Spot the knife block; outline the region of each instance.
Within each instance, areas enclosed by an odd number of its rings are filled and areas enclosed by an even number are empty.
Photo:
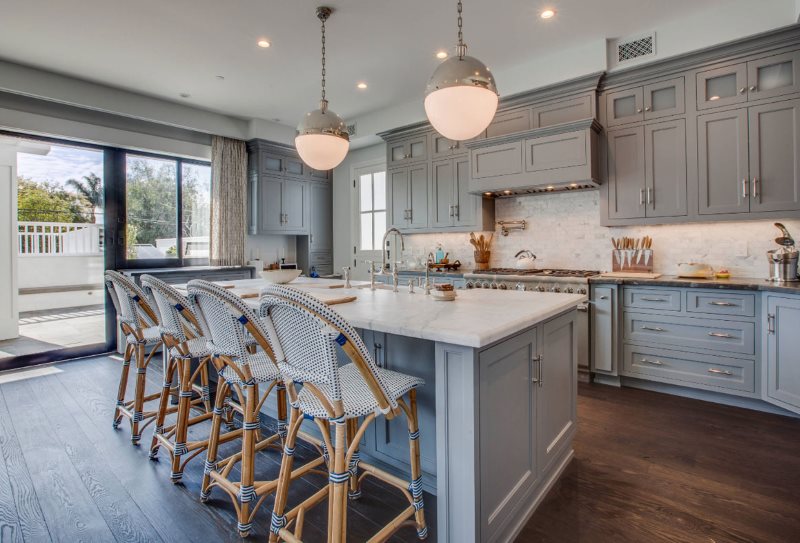
[[[654,256],[654,251],[651,249],[616,249],[612,251],[612,271],[647,272],[653,272]]]

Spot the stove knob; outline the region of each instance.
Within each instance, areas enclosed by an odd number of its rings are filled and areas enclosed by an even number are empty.
[[[574,293],[574,288],[570,287],[567,287],[565,290],[566,293]]]
[[[500,283],[498,288],[501,290],[506,290],[508,289],[508,285],[504,283]]]
[[[546,288],[542,285],[540,285],[536,287],[536,290],[540,292],[545,292],[546,290]]]
[[[556,293],[560,293],[561,292],[561,288],[559,287],[551,287],[550,292]]]
[[[520,282],[519,282],[514,286],[515,290],[520,291],[525,291],[526,289],[524,284]]]
[[[587,289],[585,288],[579,288],[577,291],[578,294],[585,295],[587,294]]]
[[[487,289],[491,288],[491,285],[487,282],[483,282],[481,287],[485,289]]]
[[[496,282],[492,282],[490,286],[491,286],[491,289],[497,289],[498,287],[497,283]]]

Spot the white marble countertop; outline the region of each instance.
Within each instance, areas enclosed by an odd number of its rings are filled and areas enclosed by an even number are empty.
[[[373,291],[367,288],[333,289],[325,292],[358,296],[356,301],[333,306],[335,310],[357,328],[477,348],[486,346],[546,320],[576,306],[580,302],[586,299],[585,295],[576,294],[486,290],[458,290],[456,300],[451,302],[439,301],[418,289],[412,294],[402,287],[398,293],[383,289]],[[312,293],[319,287],[343,284],[341,280],[312,279],[300,278],[289,285]],[[243,289],[258,289],[265,284],[261,279],[225,282]],[[246,299],[248,304],[258,307],[258,299]],[[364,282],[352,282],[355,287],[368,284]]]

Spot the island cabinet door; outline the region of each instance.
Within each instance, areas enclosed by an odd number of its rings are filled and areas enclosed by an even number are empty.
[[[425,385],[417,389],[417,407],[420,435],[420,456],[423,473],[423,484],[429,488],[435,488],[436,481],[430,476],[436,473],[435,368],[435,346],[433,342],[389,334],[366,331],[364,336],[376,362],[380,367],[425,379]],[[379,416],[374,423],[375,449],[374,456],[392,466],[397,466],[399,476],[407,478],[410,471],[409,435],[406,417],[401,415],[391,420]]]
[[[508,528],[508,523],[519,515],[522,508],[527,506],[528,495],[536,483],[538,471],[535,446],[537,409],[534,359],[537,355],[537,329],[532,329],[486,350],[479,355],[480,513],[480,541],[493,541]]]
[[[536,440],[537,458],[540,474],[544,473],[554,467],[553,462],[563,454],[564,448],[569,446],[576,428],[577,366],[577,341],[575,325],[575,311],[547,322],[540,327],[541,339],[537,367],[537,384],[538,390],[536,395],[538,415]]]
[[[790,297],[768,296],[767,301],[767,334],[766,343],[767,351],[765,389],[764,399],[769,402],[778,405],[796,413],[800,413],[800,334],[800,297]]]

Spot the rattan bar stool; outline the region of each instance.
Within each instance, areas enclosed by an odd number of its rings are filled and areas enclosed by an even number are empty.
[[[144,411],[144,403],[161,397],[161,393],[145,395],[147,368],[153,356],[162,344],[158,318],[152,307],[152,302],[143,290],[129,278],[118,272],[109,269],[105,273],[105,283],[119,318],[120,328],[126,340],[125,349],[115,411],[112,425],[117,430],[123,417],[128,417],[131,427],[131,442],[138,446],[143,429],[156,419],[156,411]],[[134,400],[125,401],[130,362],[134,357],[137,372]]]
[[[270,285],[262,291],[260,311],[262,318],[270,324],[271,342],[287,387],[291,407],[289,424],[271,525],[270,543],[280,539],[291,542],[301,541],[303,516],[309,508],[328,497],[328,542],[335,543],[347,541],[347,498],[360,497],[360,484],[364,477],[371,475],[399,489],[410,505],[369,540],[384,541],[402,525],[413,523],[421,540],[427,537],[422,490],[418,421],[416,407],[416,388],[425,383],[419,378],[380,368],[375,364],[362,340],[351,326],[334,310],[319,300],[301,291],[283,285]],[[328,464],[330,484],[287,512],[286,507],[293,457],[287,452],[293,450],[298,431],[304,418],[314,420],[332,457]],[[409,432],[411,480],[406,481],[359,459],[358,445],[369,424],[381,415],[391,418],[401,413],[405,415]],[[339,367],[337,345],[351,362]],[[332,440],[330,424],[335,425]],[[407,394],[408,402],[402,398]]]
[[[255,453],[269,446],[283,451],[283,443],[286,433],[286,416],[287,412],[286,389],[281,379],[264,326],[254,310],[235,294],[206,281],[195,280],[188,283],[189,298],[208,327],[208,346],[219,378],[200,498],[206,502],[213,487],[219,487],[229,495],[237,511],[239,535],[246,537],[250,532],[254,515],[267,496],[274,493],[279,480],[255,481]],[[230,402],[232,407],[242,418],[242,450],[224,459],[218,459],[218,446],[228,434],[219,436],[226,394],[229,389],[234,390],[240,403]],[[273,389],[277,390],[278,432],[268,437],[260,436],[260,408]],[[294,478],[310,472],[323,465],[324,461],[321,457],[295,470],[289,477]],[[241,475],[239,482],[231,479],[232,470],[239,463]],[[254,339],[262,350],[253,353],[248,347],[249,338]],[[262,396],[259,392],[259,385],[268,386]]]
[[[180,482],[186,464],[205,450],[208,444],[208,438],[187,442],[188,430],[190,426],[209,420],[212,416],[209,382],[208,363],[210,356],[204,331],[207,327],[192,310],[190,300],[164,281],[150,275],[141,275],[142,288],[154,299],[159,315],[162,341],[168,352],[164,362],[164,381],[150,451],[150,459],[156,459],[161,445],[169,452],[172,464],[171,479],[174,483]],[[179,392],[178,407],[169,407],[170,393],[177,372]],[[165,426],[167,415],[177,413],[175,423]],[[190,418],[192,408],[201,412]],[[192,370],[192,362],[196,362],[196,368]]]

